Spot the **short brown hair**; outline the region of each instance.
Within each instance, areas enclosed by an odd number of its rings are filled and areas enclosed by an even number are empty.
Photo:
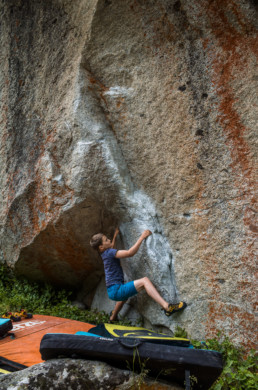
[[[95,234],[91,237],[90,242],[90,246],[94,249],[99,251],[99,246],[103,244],[102,243],[103,233],[98,233],[96,234]]]

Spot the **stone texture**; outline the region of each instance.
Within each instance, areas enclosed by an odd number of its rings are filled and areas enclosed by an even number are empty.
[[[0,376],[0,382],[1,390],[61,390],[65,389],[70,390],[124,390],[143,390],[147,389],[152,390],[179,390],[183,388],[179,386],[158,381],[152,380],[131,371],[118,369],[101,362],[83,360],[63,359],[49,361],[36,365],[24,370],[10,374]]]
[[[146,324],[173,330],[177,324],[184,327],[192,336],[202,338],[212,336],[221,328],[236,341],[249,346],[254,345],[255,321],[255,239],[257,232],[255,197],[255,165],[257,161],[257,150],[255,125],[257,120],[257,7],[254,1],[191,1],[187,0],[129,1],[7,1],[1,0],[1,73],[0,80],[1,102],[1,141],[0,210],[1,260],[15,266],[18,272],[36,280],[48,280],[61,285],[81,287],[80,298],[88,305],[106,309],[106,300],[101,299],[103,269],[100,259],[89,247],[89,238],[94,232],[119,225],[121,233],[118,245],[122,248],[132,245],[142,230],[149,227],[153,232],[136,257],[123,263],[127,279],[149,276],[167,300],[185,299],[189,308],[168,320],[143,292],[132,302],[133,310],[138,310]]]
[[[24,260],[24,270],[34,264],[33,277],[39,273],[48,279],[60,279],[55,271],[58,267],[60,275],[69,271],[69,258],[68,247],[64,248],[62,242],[66,238],[59,228],[56,234],[55,224],[60,214],[60,210],[64,211],[66,205],[75,203],[73,191],[68,188],[62,177],[62,160],[73,137],[67,121],[71,116],[75,94],[74,86],[78,73],[78,68],[81,58],[81,51],[89,31],[95,3],[94,1],[75,1],[72,6],[70,1],[9,1],[1,1],[1,74],[1,138],[1,233],[4,241],[1,245],[1,257],[11,263],[20,258],[21,250],[33,243],[32,251],[34,255],[32,260],[29,249],[21,256]],[[72,249],[73,259],[78,258],[78,264],[83,268],[79,271],[85,274],[85,249],[78,249],[78,240],[73,237],[74,232],[67,233],[71,240],[66,240],[68,245],[77,247],[76,254]],[[40,231],[44,231],[43,236],[34,242]],[[87,218],[87,212],[80,210],[80,214]],[[61,258],[63,267],[57,266]],[[42,253],[48,252],[42,261]],[[90,202],[80,207],[89,207]],[[51,264],[54,257],[57,265]],[[66,252],[66,259],[62,256]]]

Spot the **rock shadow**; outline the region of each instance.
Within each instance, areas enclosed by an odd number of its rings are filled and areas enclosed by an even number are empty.
[[[59,287],[65,287],[78,289],[84,283],[84,290],[90,291],[94,289],[103,275],[103,265],[98,253],[91,248],[89,244],[90,237],[97,232],[102,231],[109,235],[109,227],[115,225],[116,221],[113,215],[109,212],[99,203],[94,200],[85,200],[63,213],[56,223],[51,223],[34,239],[32,243],[21,250],[20,255],[15,267],[17,274],[23,275],[32,280],[48,282]]]

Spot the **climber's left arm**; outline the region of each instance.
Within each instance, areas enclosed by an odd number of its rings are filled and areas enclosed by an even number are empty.
[[[116,229],[111,243],[111,247],[114,248],[115,244],[115,241],[117,236],[119,232],[119,230],[117,227]]]

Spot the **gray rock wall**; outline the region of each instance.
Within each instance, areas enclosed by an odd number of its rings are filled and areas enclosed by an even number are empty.
[[[93,302],[94,307],[106,308],[105,300],[98,299],[102,290],[103,269],[100,258],[89,247],[89,237],[98,230],[108,233],[109,227],[120,225],[119,247],[130,247],[144,228],[154,232],[133,259],[123,262],[127,279],[149,276],[167,300],[184,299],[189,305],[185,311],[168,320],[143,292],[132,303],[134,313],[136,309],[144,318],[145,323],[173,330],[177,324],[187,329],[192,336],[201,338],[215,335],[218,329],[223,330],[236,341],[252,346],[255,327],[255,238],[257,233],[255,199],[255,186],[257,99],[257,7],[253,1],[119,1],[5,1],[1,0],[1,74],[0,79],[1,101],[1,231],[1,260],[14,265],[18,272],[37,280],[47,280],[57,284],[81,287],[81,299],[90,304],[99,283]]]

